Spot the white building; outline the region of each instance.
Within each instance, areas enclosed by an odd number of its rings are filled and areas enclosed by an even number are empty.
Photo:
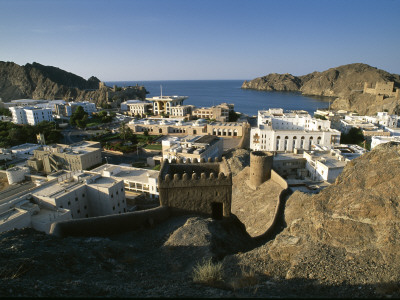
[[[381,144],[387,143],[390,142],[400,143],[400,136],[373,136],[371,139],[371,150],[377,146]]]
[[[158,187],[158,179],[159,171],[125,166],[119,166],[110,164],[106,164],[92,170],[91,172],[100,174],[104,177],[109,177],[113,178],[117,180],[122,180],[124,183],[125,190],[129,191],[133,191],[145,193],[149,194],[152,198],[158,198],[159,194]]]
[[[144,101],[138,101],[140,102],[132,103],[128,103],[127,105],[129,114],[132,116],[138,115],[143,116],[147,115],[150,112],[152,105],[151,103]]]
[[[7,176],[8,182],[10,185],[12,184],[21,182],[25,180],[25,175],[30,173],[30,171],[28,167],[22,167],[16,166],[6,170],[6,174]]]
[[[207,161],[209,157],[210,158],[220,157],[223,152],[223,140],[218,137],[210,135],[198,136],[193,136],[190,135],[182,137],[169,137],[162,141],[162,151],[163,159],[168,159],[170,163],[172,159],[177,159],[182,158],[185,163],[188,160],[192,162],[196,159],[199,161],[203,158]]]
[[[128,101],[121,102],[120,109],[123,112],[125,112],[129,110],[128,105],[129,104],[137,103],[139,102],[143,102],[140,100],[126,100]]]
[[[82,101],[84,102],[69,102],[67,107],[66,105],[67,115],[67,116],[71,116],[73,112],[74,113],[78,106],[81,106],[86,113],[90,116],[94,113],[98,111],[97,110],[95,103],[93,103],[86,101]]]
[[[326,181],[330,183],[333,183],[343,170],[343,169],[348,162],[358,157],[367,152],[367,150],[357,145],[345,145],[341,144],[336,146],[330,150],[322,150],[322,147],[315,147],[316,149],[320,148],[320,151],[305,151],[302,156],[306,159],[306,163],[305,168],[308,172],[308,177],[315,181]]]
[[[18,124],[25,124],[36,125],[43,121],[53,121],[52,110],[47,108],[30,107],[26,106],[28,107],[11,107],[9,108],[12,114],[13,123]]]
[[[250,138],[250,148],[255,151],[285,151],[292,152],[296,149],[306,150],[310,150],[313,145],[320,145],[330,147],[340,144],[340,132],[330,128],[330,121],[312,118],[306,111],[299,111],[286,113],[281,109],[270,109],[267,111],[258,111],[258,126],[251,129]]]

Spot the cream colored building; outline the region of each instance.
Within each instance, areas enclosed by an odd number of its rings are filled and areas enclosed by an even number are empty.
[[[193,110],[192,115],[198,118],[209,119],[214,119],[218,121],[225,122],[229,121],[229,113],[234,111],[234,104],[223,103],[216,106],[214,106],[207,108],[208,107],[197,108]]]
[[[34,157],[27,162],[30,167],[37,171],[42,171],[46,173],[49,173],[63,169],[73,171],[85,170],[98,164],[101,164],[102,160],[101,155],[101,147],[99,142],[83,141],[69,145],[57,144],[50,146],[44,146],[35,150],[34,151]]]
[[[192,105],[177,105],[179,106],[171,107],[171,111],[170,116],[177,117],[181,117],[190,116],[192,115],[192,111],[196,108]]]
[[[154,135],[175,135],[179,136],[190,135],[211,135],[231,137],[240,137],[244,134],[244,129],[247,125],[247,123],[233,122],[214,122],[208,123],[203,119],[199,119],[195,121],[188,121],[188,122],[165,119],[159,120],[153,120],[150,119],[146,120],[132,120],[127,124],[129,128],[131,128],[134,133],[143,133],[145,130]]]

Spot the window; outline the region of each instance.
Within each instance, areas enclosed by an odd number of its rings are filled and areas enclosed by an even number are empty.
[[[72,205],[71,204],[70,200],[69,202],[68,200],[68,206]]]
[[[75,201],[78,201],[78,197],[75,197]]]
[[[82,195],[83,199],[85,197],[85,193],[83,193]]]

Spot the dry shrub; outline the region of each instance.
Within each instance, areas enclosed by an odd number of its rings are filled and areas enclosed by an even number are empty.
[[[239,277],[234,278],[232,282],[231,281],[231,285],[234,290],[250,287],[258,284],[259,281],[257,276],[253,270],[245,270],[242,266],[241,269],[241,276]]]
[[[202,283],[210,285],[212,285],[222,281],[222,264],[221,262],[213,263],[211,259],[212,258],[205,260],[204,260],[196,265],[193,270],[193,281],[198,283]]]

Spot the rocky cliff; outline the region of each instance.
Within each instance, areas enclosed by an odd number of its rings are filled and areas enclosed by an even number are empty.
[[[93,76],[86,80],[79,76],[55,67],[42,65],[38,63],[27,64],[23,66],[10,62],[0,62],[0,97],[4,103],[11,100],[27,98],[36,99],[59,99],[79,101],[89,101],[94,102],[98,105],[109,102],[115,95],[131,99],[138,98],[144,99],[147,91],[142,87],[133,88],[124,92],[122,96],[118,94],[113,93],[110,88],[106,87],[99,89],[99,84],[100,80]]]
[[[396,87],[400,87],[400,75],[390,73],[362,63],[355,63],[332,68],[322,72],[315,72],[301,76],[294,76],[290,74],[270,74],[266,76],[243,82],[242,88],[247,89],[253,89],[271,91],[297,91],[307,95],[338,97],[346,96],[350,94],[354,91],[362,91],[366,81],[374,86],[377,81],[394,81]]]

